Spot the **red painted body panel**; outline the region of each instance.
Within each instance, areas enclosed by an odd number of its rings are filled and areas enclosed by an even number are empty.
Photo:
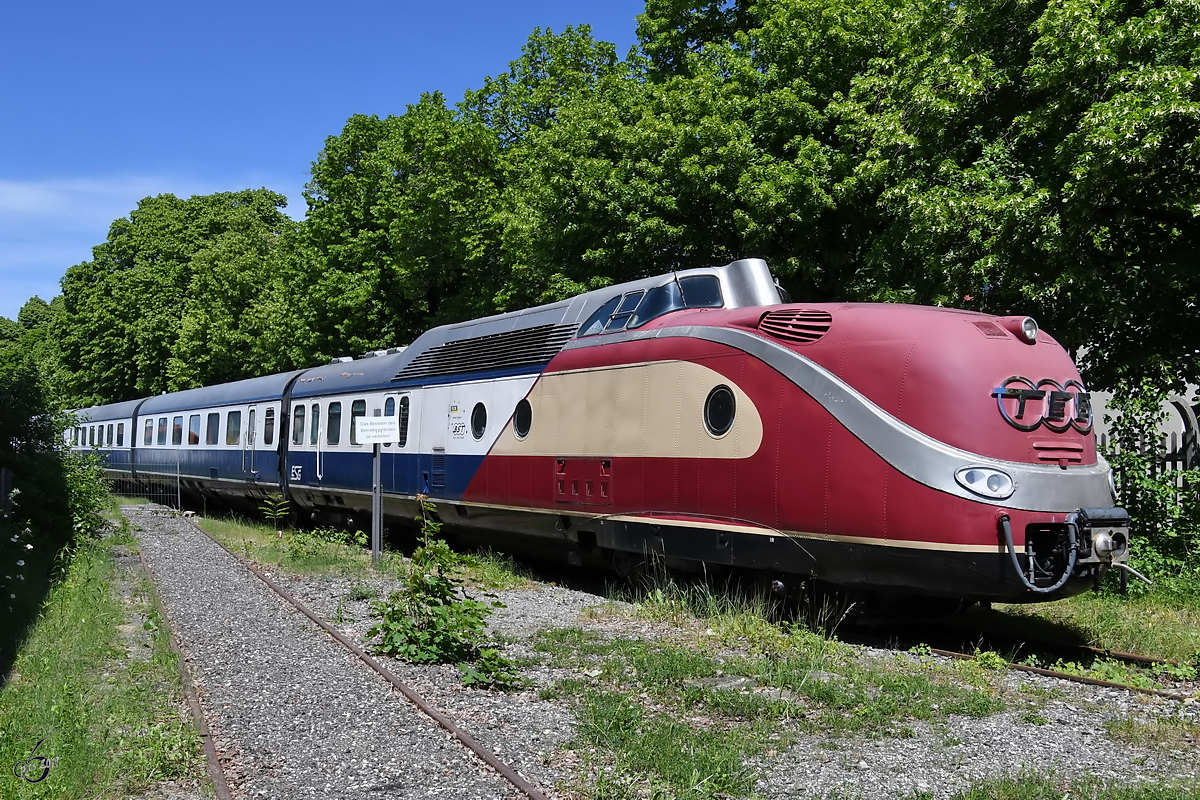
[[[812,534],[950,546],[999,546],[997,518],[1008,512],[1020,546],[1026,522],[1061,522],[1050,515],[1009,511],[939,492],[902,475],[833,418],[820,404],[762,361],[732,348],[694,338],[642,339],[563,352],[547,367],[547,373],[666,360],[689,360],[720,373],[748,394],[762,418],[763,436],[758,452],[745,459],[614,458],[612,506],[602,509],[562,502],[555,497],[556,459],[551,456],[487,456],[463,501],[549,509],[562,513],[694,515]],[[906,307],[828,307],[835,321],[825,340],[790,348],[834,372],[888,412],[937,439],[969,451],[1013,461],[1038,462],[1031,442],[1059,435],[1084,444],[1084,463],[1095,463],[1094,437],[1075,433],[1021,432],[1004,423],[990,391],[1011,374],[1062,381],[1079,378],[1063,349],[1052,343],[1029,346],[1012,337],[987,339],[971,324],[979,315]],[[729,324],[750,328],[763,312],[690,311],[670,316],[672,324]]]

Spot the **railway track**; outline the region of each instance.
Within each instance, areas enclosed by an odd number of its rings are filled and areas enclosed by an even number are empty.
[[[448,717],[437,710],[419,694],[358,645],[317,615],[301,601],[271,578],[256,564],[240,557],[189,519],[187,523],[198,532],[207,537],[259,579],[288,605],[301,613],[357,658],[363,664],[385,680],[425,715],[454,737],[460,744],[497,773],[529,800],[549,800],[548,796],[518,773],[513,767],[500,760]]]
[[[1088,645],[1046,640],[983,627],[923,622],[919,634],[908,624],[898,624],[885,636],[851,633],[842,638],[848,642],[897,650],[928,649],[929,653],[959,660],[975,660],[982,651],[1004,654],[1008,669],[1094,686],[1119,689],[1181,701],[1200,700],[1200,681],[1174,678],[1172,674],[1200,673],[1200,665],[1105,649]],[[1100,662],[1117,663],[1130,667],[1159,685],[1153,686],[1132,684],[1044,666],[1067,663],[1085,668]],[[1022,655],[1027,656],[1023,662],[1016,659]],[[1154,667],[1172,668],[1152,671]]]
[[[177,518],[207,540],[219,547],[265,586],[287,606],[299,612],[352,655],[354,659],[385,680],[423,715],[445,731],[473,758],[502,779],[522,796],[531,800],[550,800],[543,791],[490,751],[357,644],[313,612],[307,605],[274,580],[256,564],[240,557],[189,519]],[[198,729],[207,764],[207,770],[219,800],[236,796],[209,731],[207,723],[189,674],[175,633],[176,625],[172,619],[171,647],[180,657],[180,669],[188,704]],[[146,574],[153,577],[155,573],[143,549],[139,547],[139,556]],[[167,613],[166,605],[160,603],[163,612]],[[155,593],[160,592],[155,579]]]

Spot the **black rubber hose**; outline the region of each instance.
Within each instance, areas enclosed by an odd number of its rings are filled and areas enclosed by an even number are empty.
[[[1070,548],[1067,565],[1060,579],[1053,585],[1049,587],[1039,587],[1034,584],[1026,577],[1018,559],[1013,541],[1009,516],[1002,516],[1000,520],[1008,553],[1016,575],[1028,590],[1036,593],[1045,594],[1051,593],[1062,587],[1073,574],[1077,559],[1078,545],[1075,525],[1071,524],[1067,526]]]

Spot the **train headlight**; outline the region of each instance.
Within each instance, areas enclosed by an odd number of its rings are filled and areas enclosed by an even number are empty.
[[[1015,484],[1011,477],[1005,473],[995,469],[983,467],[962,467],[955,472],[955,479],[964,488],[971,492],[984,497],[995,499],[1004,499],[1012,495],[1015,489]]]
[[[1029,317],[1025,317],[1021,322],[1021,328],[1024,338],[1030,343],[1035,343],[1038,336],[1039,328],[1035,320]]]
[[[1022,341],[1028,344],[1035,344],[1039,334],[1039,327],[1036,321],[1030,317],[1011,316],[998,319],[1000,324]]]

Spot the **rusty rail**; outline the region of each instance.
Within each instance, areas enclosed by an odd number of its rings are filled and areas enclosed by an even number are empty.
[[[184,518],[192,527],[210,539],[262,581],[284,601],[302,613],[384,679],[427,716],[448,732],[482,761],[502,776],[519,791],[531,800],[550,800],[547,796],[509,765],[504,763],[451,720],[433,707],[389,670],[355,643],[315,614],[301,601],[266,575],[257,564],[239,557],[222,543],[210,535],[192,520]]]

